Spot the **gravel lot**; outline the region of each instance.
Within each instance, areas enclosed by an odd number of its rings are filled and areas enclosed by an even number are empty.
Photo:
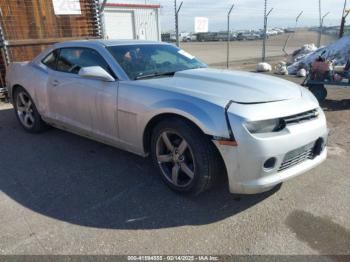
[[[316,169],[285,183],[281,187],[264,194],[249,196],[231,195],[225,184],[197,198],[184,197],[171,192],[160,180],[152,168],[150,161],[114,148],[59,130],[53,129],[39,135],[26,134],[16,121],[12,107],[8,104],[0,104],[0,211],[0,254],[282,254],[350,254],[350,138],[350,89],[331,89],[324,105],[330,129],[329,152],[328,160]],[[297,82],[301,80],[289,76],[288,80]]]

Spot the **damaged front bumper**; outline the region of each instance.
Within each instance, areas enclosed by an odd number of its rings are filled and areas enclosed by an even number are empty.
[[[221,155],[225,163],[229,184],[230,193],[248,194],[252,194],[264,192],[271,189],[275,186],[291,178],[304,173],[322,163],[327,158],[327,150],[326,146],[328,135],[328,131],[325,116],[322,110],[318,109],[319,113],[316,118],[295,124],[289,124],[281,131],[276,133],[262,134],[251,134],[244,125],[245,121],[236,116],[227,112],[228,128],[232,128],[232,137],[236,143],[235,145],[225,145],[216,140],[213,140]],[[280,106],[272,104],[258,105],[251,106],[250,113],[246,105],[244,113],[253,115],[264,114],[273,118],[279,115],[293,115],[293,110],[298,110],[302,112],[312,109],[315,105],[306,103],[308,102],[302,100],[298,101],[291,101],[279,102]],[[239,111],[241,107],[236,106],[235,110]],[[290,114],[286,113],[288,109],[292,112]]]

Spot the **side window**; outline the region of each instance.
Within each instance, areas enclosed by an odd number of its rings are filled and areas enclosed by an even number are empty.
[[[60,71],[69,73],[78,74],[79,70],[84,67],[95,66],[99,66],[103,68],[108,72],[111,73],[111,71],[108,65],[98,52],[94,50],[87,48],[62,48],[57,62],[57,70]]]
[[[58,52],[59,54],[58,50],[54,50],[54,51],[47,55],[42,61],[43,65],[44,64],[51,69],[56,70],[56,63],[58,56]]]

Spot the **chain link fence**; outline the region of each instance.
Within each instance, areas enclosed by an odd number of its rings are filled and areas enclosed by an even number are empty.
[[[68,14],[64,15],[55,13],[53,1],[43,0],[7,0],[0,2],[0,47],[1,51],[0,64],[0,85],[4,87],[5,83],[4,76],[5,78],[6,67],[10,62],[31,60],[44,49],[56,42],[86,38],[101,38],[101,28],[99,10],[99,0],[81,0],[77,2],[80,7],[80,11],[76,14]],[[73,1],[65,0],[69,4]],[[61,4],[65,1],[60,1]]]
[[[268,37],[266,45],[266,61],[273,64],[277,63],[281,60],[286,60],[290,59],[290,55],[296,50],[300,49],[304,44],[313,44],[317,45],[318,35],[317,31],[306,28],[299,28],[293,33],[282,33]],[[262,61],[262,53],[263,39],[240,40],[234,39],[230,41],[230,68],[249,69],[257,63]],[[226,49],[227,43],[219,39],[215,41],[192,41],[180,42],[180,47],[199,58],[204,62],[212,66],[220,68],[226,68],[226,64],[227,54]],[[321,40],[321,45],[327,45],[337,40],[338,39],[337,34],[323,34]],[[284,52],[283,50],[288,36],[289,39]]]

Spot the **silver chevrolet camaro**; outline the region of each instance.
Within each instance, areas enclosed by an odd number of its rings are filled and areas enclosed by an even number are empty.
[[[244,72],[210,69],[195,57],[171,44],[139,41],[111,41],[96,40],[59,43],[43,52],[31,62],[10,63],[6,80],[9,93],[17,118],[24,129],[32,133],[42,132],[48,125],[59,128],[144,156],[150,155],[162,178],[169,187],[176,191],[197,194],[206,190],[221,176],[227,175],[230,192],[248,194],[263,192],[318,165],[326,159],[326,145],[328,133],[325,116],[314,96],[306,89],[293,83],[270,76]]]

